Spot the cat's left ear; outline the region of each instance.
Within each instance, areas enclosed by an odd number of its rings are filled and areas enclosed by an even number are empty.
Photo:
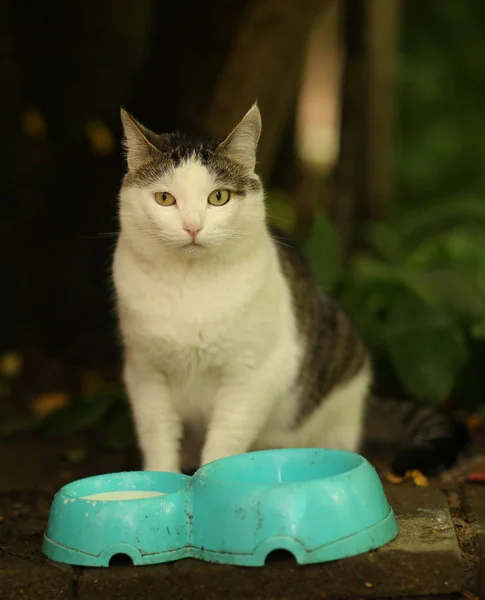
[[[242,165],[248,172],[253,173],[255,168],[257,146],[261,134],[262,126],[261,114],[256,101],[240,122],[222,143],[218,146],[217,150]]]

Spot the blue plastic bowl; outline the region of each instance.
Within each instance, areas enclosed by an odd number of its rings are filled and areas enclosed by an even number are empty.
[[[347,557],[380,547],[393,539],[398,533],[397,524],[377,473],[367,460],[357,454],[326,449],[292,449],[256,452],[226,458],[204,466],[192,477],[167,473],[141,472],[106,475],[81,480],[63,487],[54,498],[43,547],[45,554],[56,561],[85,566],[108,566],[113,555],[122,554],[129,556],[135,565],[159,563],[190,557],[215,562],[247,566],[263,566],[269,553],[281,549],[291,552],[299,564],[322,562]],[[153,496],[141,499],[128,499],[129,492]],[[117,498],[122,491],[124,500]],[[111,496],[96,496],[107,493]]]
[[[191,478],[183,475],[159,472],[128,472],[91,477],[68,484],[59,491],[54,498],[43,543],[43,552],[54,561],[83,566],[107,566],[114,555],[121,554],[129,556],[135,565],[151,564],[175,560],[186,556],[187,531],[186,500]],[[128,499],[136,493],[146,495],[144,499]],[[103,500],[99,494],[107,494]]]

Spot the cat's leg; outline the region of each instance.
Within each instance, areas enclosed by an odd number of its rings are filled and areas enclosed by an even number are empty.
[[[132,409],[138,442],[142,453],[144,470],[180,472],[180,443],[183,431],[180,416],[176,413],[171,399],[171,395],[163,375],[145,365],[141,366],[134,362],[127,362],[124,371],[124,380]]]
[[[247,373],[245,377],[239,376],[235,379],[227,382],[219,391],[217,395],[214,410],[202,452],[202,465],[218,459],[246,452],[251,448],[258,437],[272,411],[280,393],[279,387],[268,372],[262,371],[258,373]]]
[[[362,370],[352,379],[334,389],[327,397],[322,400],[322,404],[311,414],[295,433],[294,444],[300,447],[320,447],[358,452],[362,442],[366,402],[371,380],[370,370],[366,367]]]

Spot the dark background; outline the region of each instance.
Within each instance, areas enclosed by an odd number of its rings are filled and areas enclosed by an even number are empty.
[[[0,100],[2,108],[0,171],[0,315],[0,413],[4,434],[35,426],[61,408],[65,415],[53,428],[75,423],[80,428],[99,424],[122,395],[119,384],[119,353],[109,270],[117,228],[117,194],[124,167],[120,144],[120,104],[153,130],[226,135],[257,98],[264,118],[258,165],[267,185],[270,219],[294,235],[305,250],[324,286],[344,304],[368,341],[376,360],[377,392],[458,409],[481,410],[485,394],[482,372],[485,340],[485,118],[485,5],[482,1],[386,0],[211,0],[203,1],[108,0],[35,3],[4,0],[0,6]],[[322,121],[336,141],[335,151],[312,158],[299,147],[313,127],[316,148]],[[80,423],[79,414],[92,415]]]

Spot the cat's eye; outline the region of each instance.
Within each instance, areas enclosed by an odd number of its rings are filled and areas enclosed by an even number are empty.
[[[163,206],[170,206],[175,205],[176,201],[175,197],[171,194],[167,192],[156,192],[155,195],[155,199],[157,203]]]
[[[222,206],[226,204],[230,200],[231,196],[231,192],[226,189],[219,189],[221,190],[216,190],[211,193],[208,198],[208,203],[214,206]]]

